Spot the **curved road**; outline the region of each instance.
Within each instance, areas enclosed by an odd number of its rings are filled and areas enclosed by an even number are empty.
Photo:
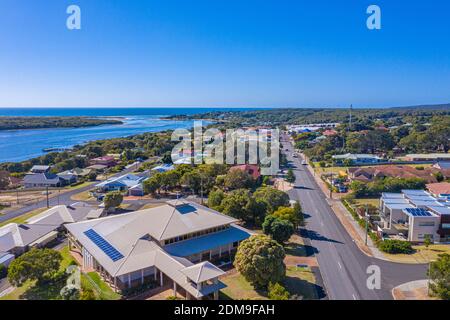
[[[307,218],[307,230],[303,236],[312,246],[319,264],[320,271],[327,294],[329,299],[338,300],[378,300],[393,299],[391,291],[396,285],[415,280],[426,279],[427,264],[403,264],[386,261],[370,257],[361,252],[334,213],[328,203],[324,194],[309,171],[301,165],[301,159],[292,157],[293,148],[291,143],[285,135],[282,143],[287,152],[288,159],[294,164],[295,168],[293,168],[296,178],[295,188],[288,192],[292,200],[299,200]],[[369,289],[366,284],[369,274],[365,272],[370,265],[375,265],[379,267],[381,272],[381,289]]]

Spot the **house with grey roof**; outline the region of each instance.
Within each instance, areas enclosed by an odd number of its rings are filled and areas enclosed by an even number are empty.
[[[44,173],[49,172],[50,168],[50,166],[46,165],[35,165],[31,168],[30,172],[33,173]]]
[[[126,174],[121,176],[111,178],[107,180],[101,182],[95,186],[98,190],[102,192],[117,191],[124,191],[137,186],[146,178],[131,174]]]
[[[102,216],[98,214],[99,209],[84,203],[75,203],[69,206],[61,205],[53,207],[28,219],[23,223],[10,223],[4,226],[0,227],[0,252],[7,252],[16,256],[21,254],[33,247],[43,247],[57,238],[59,233],[66,231],[62,227],[64,224],[78,222],[89,218],[89,215],[96,213],[95,217]]]
[[[33,188],[54,187],[59,187],[63,185],[64,183],[62,179],[56,175],[48,172],[44,173],[42,173],[28,174],[24,176],[23,183],[25,188]]]
[[[353,165],[364,165],[375,164],[383,161],[384,160],[380,157],[376,155],[370,154],[356,154],[346,153],[348,154],[338,155],[333,155],[332,158],[336,165],[343,165],[344,161],[348,161]]]
[[[143,210],[65,225],[68,231],[69,245],[71,251],[82,257],[82,268],[89,270],[96,270],[114,290],[119,291],[138,286],[148,282],[158,283],[161,287],[169,284],[173,287],[174,295],[179,294],[188,299],[199,299],[218,298],[218,292],[226,286],[218,278],[225,273],[219,268],[231,262],[232,253],[236,250],[240,242],[250,236],[251,232],[237,225],[238,220],[196,203],[183,200],[172,200],[161,206]]]

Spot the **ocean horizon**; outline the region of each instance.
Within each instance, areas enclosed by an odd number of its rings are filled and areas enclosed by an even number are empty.
[[[165,108],[96,108],[92,109],[82,108],[0,108],[0,116],[62,116],[121,117],[122,124],[93,126],[78,128],[53,128],[6,130],[0,131],[0,163],[7,162],[16,162],[23,161],[40,156],[46,153],[42,149],[49,148],[70,148],[74,146],[97,140],[125,137],[148,132],[158,132],[180,128],[190,128],[194,125],[192,120],[160,120],[161,117],[180,114],[193,114],[200,113],[202,109],[188,109],[174,108],[170,110]],[[205,120],[205,124],[210,123]]]

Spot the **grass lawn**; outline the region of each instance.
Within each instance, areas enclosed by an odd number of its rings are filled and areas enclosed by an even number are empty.
[[[91,196],[90,191],[85,191],[71,196],[71,199],[77,201],[85,201],[94,200],[94,197]]]
[[[121,295],[115,292],[103,281],[98,273],[94,272],[90,272],[86,274],[83,274],[81,280],[82,288],[86,289],[90,289],[94,291],[97,295],[99,299],[104,300],[117,300],[121,298]]]
[[[303,257],[308,256],[305,245],[303,240],[299,235],[295,234],[290,238],[290,239],[288,243],[284,246],[286,256],[292,256]]]
[[[12,219],[10,219],[0,223],[0,227],[10,223],[16,223],[20,224],[25,222],[27,220],[34,216],[47,210],[48,208],[44,207],[46,208],[40,208],[32,211],[28,213]]]
[[[229,300],[242,300],[246,299],[253,300],[268,300],[267,296],[264,296],[264,293],[256,291],[253,287],[240,273],[236,272],[236,273],[222,277],[220,280],[228,286],[220,291],[221,294],[220,299]]]
[[[355,199],[355,204],[360,205],[367,205],[365,204],[376,206],[374,207],[378,207],[379,205],[379,198],[361,198],[359,199]]]
[[[36,286],[34,281],[28,281],[20,287],[16,288],[8,294],[0,298],[0,300],[21,300],[25,299],[30,300],[57,300],[61,299],[59,292],[66,283],[65,278],[61,281],[55,282],[40,286]],[[81,284],[83,289],[92,289],[100,299],[111,300],[115,300],[120,299],[121,296],[113,291],[100,277],[96,272],[89,272],[91,273],[81,275]],[[68,246],[66,246],[60,250],[63,259],[60,267],[60,271],[64,271],[67,267],[75,261],[69,252]]]
[[[285,286],[291,295],[291,296],[296,295],[306,300],[309,299],[317,299],[317,295],[315,285],[315,279],[312,271],[308,268],[300,268],[292,266],[288,266],[286,272]],[[256,291],[253,287],[240,273],[237,272],[221,278],[221,281],[228,286],[221,291],[220,299],[229,300],[267,300],[266,292],[262,291]]]
[[[36,286],[34,281],[28,281],[24,283],[21,287],[16,288],[8,294],[0,298],[0,300],[57,300],[61,299],[59,293],[62,288],[66,283],[64,277],[61,281],[53,282],[40,286]],[[68,247],[64,247],[60,252],[63,258],[62,263],[61,261],[60,271],[64,271],[74,260],[70,254],[69,255]]]
[[[445,253],[450,254],[450,244],[433,244],[427,248],[423,245],[412,246],[415,252],[411,254],[390,254],[384,253],[386,258],[392,261],[406,263],[427,263],[433,261],[437,259],[439,254]]]
[[[64,189],[64,190],[71,191],[79,189],[93,184],[94,183],[96,182],[94,181],[95,182],[90,181],[87,181],[75,186],[70,186]]]

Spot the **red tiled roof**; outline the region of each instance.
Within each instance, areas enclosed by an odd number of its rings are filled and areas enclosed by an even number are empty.
[[[442,194],[450,194],[450,183],[446,182],[442,182],[440,183],[435,183],[427,184],[426,186],[429,191],[433,194],[437,195]]]

